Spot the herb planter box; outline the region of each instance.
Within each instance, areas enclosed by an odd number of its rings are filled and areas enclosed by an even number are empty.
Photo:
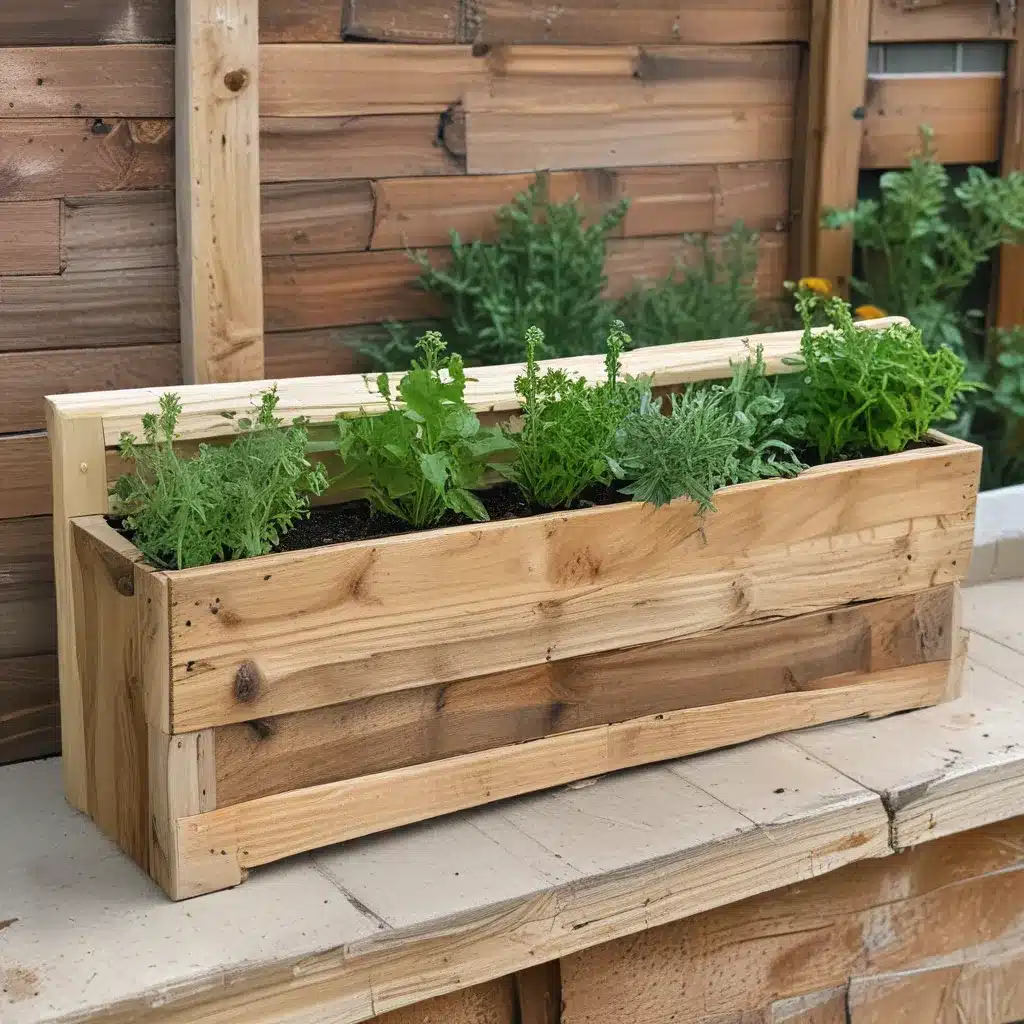
[[[179,571],[158,571],[105,522],[108,448],[156,402],[156,391],[51,398],[65,779],[67,794],[177,899],[238,884],[249,868],[306,850],[572,780],[854,715],[883,715],[948,699],[957,692],[963,652],[955,591],[970,561],[980,449],[936,433],[926,447],[896,455],[813,468],[796,479],[743,484],[716,493],[717,511],[699,520],[687,501],[660,508],[631,503],[349,543]],[[726,374],[742,343],[726,340],[630,353],[625,372],[654,372],[659,385]],[[226,432],[217,410],[244,406],[258,384],[182,388],[182,435],[194,439]],[[285,409],[325,420],[348,399],[365,402],[361,379],[280,382]],[[503,413],[515,408],[514,367],[477,370],[476,407]],[[766,338],[770,367],[799,348],[798,333]],[[596,360],[564,360],[594,376]]]

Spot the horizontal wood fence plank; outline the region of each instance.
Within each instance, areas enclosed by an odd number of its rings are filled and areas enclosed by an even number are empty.
[[[973,74],[877,76],[868,79],[866,120],[860,163],[863,168],[898,168],[908,166],[910,157],[920,149],[920,125],[926,125],[933,129],[936,156],[942,163],[986,163],[999,160],[1004,78],[1001,74]]]
[[[291,332],[268,332],[265,336],[265,373],[269,379],[304,376],[348,374],[358,372],[365,364],[351,343],[354,332],[361,337],[375,330],[371,328],[325,328]],[[369,335],[372,340],[384,342],[386,336],[382,330]]]
[[[433,113],[329,118],[261,118],[261,178],[265,182],[459,174],[465,171],[464,163],[438,141],[439,119]]]
[[[0,207],[0,274],[14,275],[27,274],[55,274],[60,272],[60,204],[55,200],[7,203]]]
[[[22,657],[0,658],[0,764],[46,756],[59,752],[59,704],[56,653]]]
[[[46,433],[27,433],[0,436],[0,478],[6,481],[4,489],[0,493],[0,520],[34,516],[50,516],[52,509],[50,459]]]
[[[43,199],[121,190],[165,187],[173,184],[173,159],[171,122],[166,120],[125,120],[97,121],[87,118],[50,118],[46,119],[0,119],[0,200]]]
[[[264,259],[264,294],[267,329],[273,332],[372,323],[387,319],[412,320],[440,316],[444,310],[439,300],[418,288],[419,267],[404,251],[382,251],[365,254],[339,253]],[[690,241],[677,237],[650,239],[619,239],[610,241],[606,269],[609,280],[609,294],[620,298],[636,284],[665,277],[678,263],[695,257],[698,251]],[[785,234],[769,234],[762,237],[757,283],[759,293],[766,298],[780,296],[785,273]],[[438,249],[428,253],[437,266],[447,261],[448,250]]]
[[[524,0],[480,0],[470,5],[461,0],[427,0],[413,5],[400,0],[346,0],[343,28],[346,37],[396,42],[451,43],[482,41],[488,43],[551,43],[574,44],[695,43],[728,44],[799,40],[807,39],[808,0],[741,0],[726,7],[712,0],[643,0],[625,5],[615,0],[568,0],[557,5],[544,6]]]
[[[30,518],[0,520],[0,587],[24,584],[50,583],[54,580],[52,522],[48,515]]]
[[[55,652],[56,646],[56,608],[53,584],[48,583],[28,583],[0,587],[0,662],[8,658],[25,657]]]
[[[0,110],[6,118],[42,118],[67,116],[160,118],[173,116],[174,52],[171,46],[138,45],[76,46],[0,48]]]
[[[874,0],[871,21],[871,38],[873,42],[958,41],[993,39],[1012,39],[1014,34],[1014,21],[1009,4],[997,3],[990,0],[942,0],[922,3],[903,0]]]
[[[7,0],[0,7],[0,46],[53,45],[85,45],[99,43],[139,43],[172,41],[174,30],[174,5],[166,0],[34,0],[30,3],[23,0]]]
[[[261,42],[322,42],[341,41],[342,3],[337,0],[259,0],[259,32]]]
[[[61,243],[62,260],[67,273],[86,273],[177,266],[174,196],[170,190],[153,190],[108,193],[80,198],[64,198]]]
[[[217,807],[260,797],[585,728],[683,708],[842,685],[849,673],[873,674],[926,661],[946,661],[951,655],[949,623],[954,609],[952,586],[912,596],[721,631],[703,638],[667,642],[552,662],[521,670],[394,693],[304,712],[218,728],[214,737]]]
[[[179,338],[177,277],[173,267],[65,275],[57,277],[24,277],[0,278],[0,352],[33,349],[177,343]]]
[[[369,247],[373,230],[374,210],[374,194],[369,180],[268,184],[262,187],[262,251],[266,256],[355,251],[365,250]]]
[[[0,379],[3,383],[4,400],[0,407],[0,433],[45,429],[44,395],[149,386],[160,387],[178,385],[181,381],[180,351],[177,345],[145,345],[107,348],[68,349],[0,352]]]

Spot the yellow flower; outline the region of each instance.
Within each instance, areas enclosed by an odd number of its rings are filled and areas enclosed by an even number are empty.
[[[858,306],[854,311],[856,320],[868,320],[885,318],[887,314],[884,310],[876,306],[869,304]]]
[[[812,291],[822,296],[830,296],[832,293],[832,284],[828,279],[817,277],[804,277],[799,280],[798,287]]]

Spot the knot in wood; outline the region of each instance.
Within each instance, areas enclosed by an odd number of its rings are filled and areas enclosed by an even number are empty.
[[[118,578],[116,584],[116,588],[119,594],[123,596],[130,597],[134,596],[134,581],[132,576],[126,575]]]
[[[255,663],[251,661],[245,661],[239,667],[236,673],[234,688],[235,699],[242,703],[252,703],[259,697],[262,681],[261,675]]]
[[[224,83],[228,90],[234,93],[240,92],[248,84],[249,78],[249,73],[244,69],[236,69],[226,73],[224,77]]]

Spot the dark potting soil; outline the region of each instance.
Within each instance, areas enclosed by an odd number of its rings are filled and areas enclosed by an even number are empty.
[[[308,518],[298,521],[281,539],[275,551],[291,551],[344,542],[375,539],[422,531],[394,517],[374,510],[366,499],[313,507]],[[475,492],[487,511],[491,521],[527,518],[549,510],[532,508],[513,484],[504,483],[483,491]],[[630,499],[609,487],[592,488],[575,504],[576,508],[618,503]],[[449,513],[435,526],[428,529],[465,525],[473,522],[461,514]]]

